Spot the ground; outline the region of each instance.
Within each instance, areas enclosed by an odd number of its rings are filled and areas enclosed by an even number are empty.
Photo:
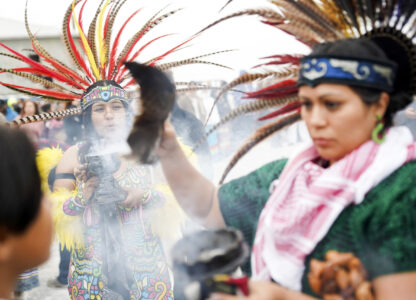
[[[27,300],[64,300],[69,299],[68,292],[66,288],[58,288],[60,289],[53,288],[49,288],[46,284],[49,279],[53,279],[58,275],[59,255],[58,243],[55,241],[51,246],[51,254],[49,259],[46,263],[39,267],[39,274],[40,286],[28,292],[24,293],[24,299]]]

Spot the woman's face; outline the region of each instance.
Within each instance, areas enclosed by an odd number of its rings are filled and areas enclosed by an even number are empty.
[[[36,110],[35,102],[34,104],[32,101],[26,100],[27,101],[24,106],[24,110],[23,112],[25,116],[26,114],[26,116],[35,114]]]
[[[101,138],[105,138],[112,139],[118,137],[126,131],[126,110],[121,100],[114,99],[108,102],[97,102],[92,105],[91,118],[92,122],[97,133]]]
[[[22,234],[11,237],[14,241],[14,246],[13,263],[17,270],[23,271],[39,265],[46,261],[49,257],[53,231],[51,213],[51,205],[50,200],[45,197],[42,200],[38,213],[36,217],[29,226],[27,230]]]
[[[388,102],[388,96],[386,101],[381,101],[372,105],[366,105],[359,96],[352,89],[345,85],[324,83],[320,84],[315,87],[305,86],[300,87],[299,91],[299,95],[302,106],[301,111],[302,118],[306,123],[309,133],[320,156],[332,163],[342,158],[371,138],[371,133],[377,121],[376,115],[383,116]]]

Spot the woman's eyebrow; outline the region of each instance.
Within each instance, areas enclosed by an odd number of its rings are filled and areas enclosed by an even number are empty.
[[[310,98],[308,96],[304,95],[299,95],[299,99],[302,100],[310,100]]]
[[[319,98],[320,100],[325,98],[327,97],[331,97],[335,96],[336,97],[340,97],[340,98],[344,95],[341,93],[337,93],[327,92],[329,93],[322,94],[318,96],[318,100]]]

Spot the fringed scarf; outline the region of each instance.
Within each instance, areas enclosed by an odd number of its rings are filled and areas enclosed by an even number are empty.
[[[343,209],[352,204],[360,204],[368,192],[397,169],[407,162],[416,158],[416,145],[410,132],[406,127],[394,127],[388,130],[385,142],[380,145],[370,140],[360,146],[349,154],[326,169],[315,163],[319,156],[314,146],[311,146],[289,161],[261,214],[253,248],[252,262],[254,278],[261,280],[268,280],[272,279],[282,285],[293,290],[301,291],[301,279],[304,272],[304,262],[307,257],[326,234]]]

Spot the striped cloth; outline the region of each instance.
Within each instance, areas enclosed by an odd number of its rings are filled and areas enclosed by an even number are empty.
[[[320,157],[315,148],[311,146],[289,161],[261,214],[253,248],[252,263],[254,278],[260,280],[273,280],[290,289],[300,291],[305,259],[327,233],[343,209],[352,204],[358,204],[362,202],[366,193],[397,169],[407,162],[416,158],[416,145],[410,132],[406,127],[393,127],[388,131],[385,142],[379,145],[371,140],[366,142],[346,156],[326,169],[313,162]]]
[[[19,275],[14,290],[16,292],[23,292],[28,291],[34,288],[39,286],[39,281],[38,270],[39,269],[36,268],[29,270]]]

